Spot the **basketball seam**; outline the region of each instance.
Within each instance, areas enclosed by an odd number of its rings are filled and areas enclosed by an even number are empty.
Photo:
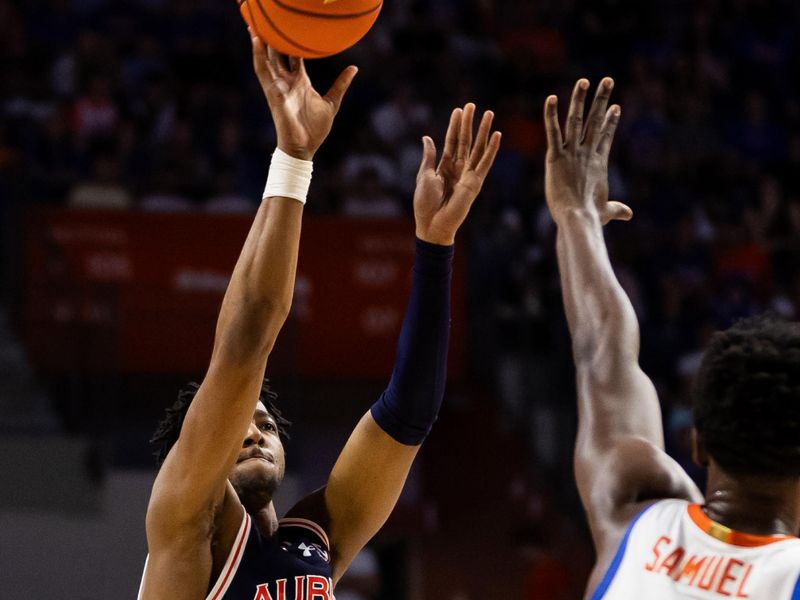
[[[292,39],[280,29],[276,25],[267,12],[259,0],[247,0],[248,7],[253,21],[255,24],[250,6],[250,2],[254,1],[269,26],[284,40],[295,47],[305,52],[315,54],[321,57],[326,55],[326,53],[321,51],[310,48],[302,45]]]
[[[380,9],[383,3],[383,0],[381,0],[372,8],[356,13],[322,13],[311,11],[288,5],[280,0],[273,0],[274,3],[285,10],[298,14],[324,19],[347,19],[356,18],[368,15]]]

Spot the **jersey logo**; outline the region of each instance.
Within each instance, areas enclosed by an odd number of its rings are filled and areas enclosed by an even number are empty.
[[[317,544],[306,544],[304,541],[295,547],[301,551],[304,558],[310,558],[315,555],[322,559],[322,560],[329,563],[329,553]],[[281,546],[283,550],[288,552],[293,546],[290,542],[283,542]]]

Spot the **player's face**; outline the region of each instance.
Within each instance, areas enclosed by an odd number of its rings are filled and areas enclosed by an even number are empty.
[[[229,478],[239,497],[245,502],[245,499],[268,496],[272,496],[282,482],[285,469],[285,460],[284,449],[278,433],[277,423],[260,402],[259,403],[234,467]]]

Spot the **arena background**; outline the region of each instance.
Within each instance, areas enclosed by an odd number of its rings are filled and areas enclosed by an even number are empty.
[[[612,260],[642,322],[642,363],[659,388],[670,452],[700,481],[687,453],[689,385],[709,332],[767,308],[796,319],[800,310],[800,99],[798,94],[800,5],[792,0],[541,0],[514,3],[483,0],[389,0],[373,32],[346,54],[309,64],[312,81],[325,88],[345,63],[361,67],[330,137],[319,154],[306,219],[295,306],[268,370],[286,414],[295,422],[288,450],[289,472],[280,507],[322,484],[349,430],[386,385],[408,287],[413,235],[410,202],[423,132],[440,141],[450,108],[470,100],[495,110],[505,145],[459,241],[451,377],[444,409],[393,518],[336,592],[340,600],[579,599],[593,555],[572,479],[571,460],[575,414],[570,355],[555,269],[553,227],[544,207],[541,104],[549,92],[565,97],[577,77],[615,76],[623,118],[613,154],[611,196],[634,207],[635,221],[608,228]],[[182,381],[201,376],[209,354],[216,309],[263,185],[275,135],[250,63],[248,39],[233,0],[0,0],[0,257],[0,598],[18,600],[134,598],[145,553],[143,517],[155,468],[146,440]]]

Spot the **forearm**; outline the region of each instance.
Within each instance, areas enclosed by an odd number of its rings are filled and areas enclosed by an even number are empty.
[[[215,336],[215,351],[241,352],[246,355],[261,354],[268,352],[287,316],[291,305],[296,271],[303,209],[303,203],[289,198],[273,197],[263,199],[238,260],[222,303]]]
[[[406,445],[417,445],[424,440],[436,419],[445,392],[450,324],[450,306],[453,247],[425,243],[418,240],[411,296],[400,334],[395,367],[389,385],[379,401],[372,408],[372,416],[380,426],[396,440]]]
[[[611,265],[603,235],[602,226],[599,216],[591,210],[569,210],[558,220],[557,253],[565,311],[573,342],[573,352],[577,365],[591,363],[601,356],[620,354],[637,359],[639,350],[639,329],[636,315],[628,297],[618,281]]]

